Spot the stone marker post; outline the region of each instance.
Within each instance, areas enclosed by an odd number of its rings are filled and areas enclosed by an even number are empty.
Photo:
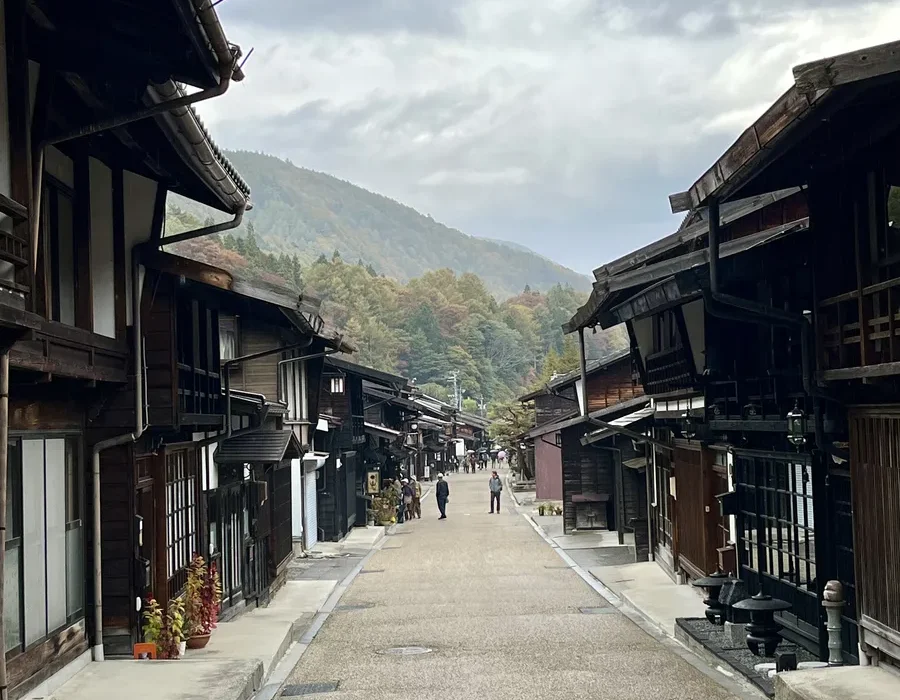
[[[822,605],[825,609],[827,617],[826,626],[828,637],[828,645],[829,655],[828,662],[830,666],[843,666],[841,634],[841,621],[842,611],[845,605],[843,585],[839,581],[831,580],[826,583],[824,592]]]

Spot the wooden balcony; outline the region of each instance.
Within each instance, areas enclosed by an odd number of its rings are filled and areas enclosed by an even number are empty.
[[[179,422],[183,424],[196,425],[220,425],[223,419],[222,390],[221,376],[219,373],[178,363],[177,367],[178,379],[178,385],[177,389],[178,399]]]
[[[900,278],[894,278],[826,299],[819,303],[817,322],[817,348],[821,378],[827,381],[868,378],[900,374]]]
[[[693,388],[696,382],[692,360],[687,349],[682,346],[672,348],[648,355],[645,361],[646,365],[646,394],[651,395],[657,395],[679,390]]]
[[[26,207],[0,193],[0,214],[10,217],[16,226],[13,232],[0,229],[0,261],[8,263],[12,266],[11,274],[7,273],[6,278],[0,280],[0,304],[19,310],[26,310],[26,301],[31,288],[25,284],[30,278],[29,260],[30,260],[29,240],[20,234],[28,227],[22,225],[28,221],[28,211]]]

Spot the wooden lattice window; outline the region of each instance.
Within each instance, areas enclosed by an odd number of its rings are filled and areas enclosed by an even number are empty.
[[[198,533],[198,519],[199,513],[197,496],[199,491],[196,452],[190,448],[170,452],[166,453],[166,500],[167,544],[167,573],[169,581],[169,592],[173,597],[182,589],[186,580],[186,570],[194,553],[199,550]]]

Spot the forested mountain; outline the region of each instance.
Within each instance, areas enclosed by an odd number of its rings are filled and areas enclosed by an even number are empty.
[[[562,338],[561,326],[585,300],[586,294],[558,284],[541,293],[526,287],[514,296],[498,302],[480,277],[470,272],[459,275],[447,268],[427,272],[404,283],[381,274],[373,264],[345,259],[343,252],[333,251],[304,266],[297,255],[274,254],[263,251],[251,226],[247,236],[227,235],[200,239],[175,246],[173,251],[223,268],[246,278],[262,278],[290,286],[323,300],[323,317],[358,349],[352,361],[413,378],[428,393],[444,400],[448,397],[448,376],[457,373],[470,410],[475,410],[475,401],[501,402],[510,400],[530,386],[577,367],[578,355],[573,337]],[[588,335],[588,356],[593,359],[626,346],[628,337],[617,328],[613,332]],[[172,232],[201,225],[191,214],[170,210],[168,230]]]
[[[407,206],[325,174],[301,168],[272,156],[244,151],[226,153],[252,189],[253,210],[247,214],[246,221],[253,223],[259,247],[268,252],[296,254],[300,262],[309,265],[323,253],[329,256],[338,248],[346,260],[362,259],[386,276],[405,282],[428,271],[448,268],[458,273],[472,272],[478,275],[493,294],[505,298],[520,292],[526,282],[536,289],[545,291],[556,284],[568,285],[579,291],[590,291],[589,279],[519,245],[470,236],[445,226]],[[209,215],[197,205],[184,199],[172,198],[178,207],[201,219]]]

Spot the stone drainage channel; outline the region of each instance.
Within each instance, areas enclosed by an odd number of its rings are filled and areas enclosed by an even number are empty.
[[[295,697],[334,692],[339,689],[340,681],[323,681],[317,682],[283,686],[279,697]],[[386,655],[405,656],[414,656],[432,653],[433,649],[421,646],[401,646],[379,650],[375,653]],[[370,603],[353,606],[340,606],[335,610],[363,609],[361,608],[372,607]]]

